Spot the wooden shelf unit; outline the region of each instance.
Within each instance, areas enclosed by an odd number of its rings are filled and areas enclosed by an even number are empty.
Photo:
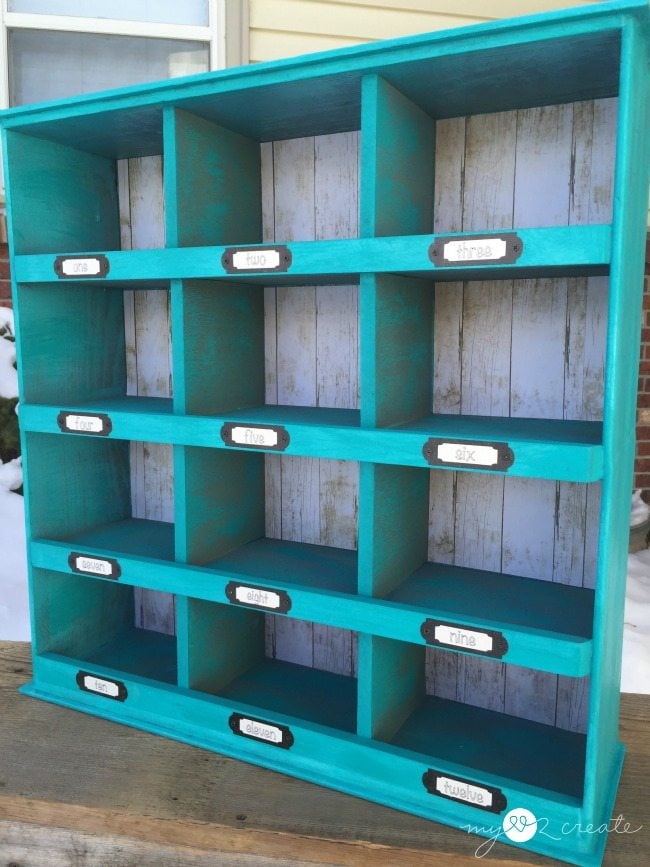
[[[1,113],[15,298],[34,648],[31,695],[240,758],[487,836],[514,809],[528,809],[547,827],[514,844],[579,865],[600,864],[606,838],[580,830],[609,820],[624,752],[616,733],[648,179],[648,5],[640,0],[618,1],[15,109]]]

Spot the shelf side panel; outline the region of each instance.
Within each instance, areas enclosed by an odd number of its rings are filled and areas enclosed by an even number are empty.
[[[17,290],[17,304],[20,310],[20,328],[22,400],[32,403],[59,404],[63,408],[67,402],[99,401],[124,395],[126,391],[126,351],[125,347],[123,293],[117,290],[85,285],[61,286],[60,285],[19,286]]]
[[[119,249],[120,243],[116,166],[114,161],[67,146],[7,130],[6,135],[6,171],[11,200],[10,229],[14,254],[48,253]]]
[[[167,240],[168,246],[196,246],[238,243],[259,243],[261,236],[260,152],[259,143],[180,109],[166,109],[164,124],[165,148],[165,181]]]
[[[362,84],[361,196],[360,235],[364,237],[427,233],[431,231],[433,219],[435,123],[423,110],[379,76],[369,75],[364,77]]]

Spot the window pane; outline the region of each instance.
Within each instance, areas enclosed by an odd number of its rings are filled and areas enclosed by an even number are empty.
[[[72,95],[207,71],[209,67],[209,49],[206,43],[136,37],[110,36],[34,30],[17,30],[9,32],[9,81],[11,105],[66,97]]]
[[[208,0],[137,0],[86,0],[83,4],[75,0],[8,0],[8,12],[31,13],[80,17],[92,17],[162,23],[203,25],[207,26],[209,22],[208,13]]]

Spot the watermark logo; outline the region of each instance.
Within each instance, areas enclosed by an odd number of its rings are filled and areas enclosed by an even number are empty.
[[[523,808],[516,808],[509,811],[504,818],[502,824],[503,832],[508,839],[514,842],[521,843],[527,842],[533,838],[537,832],[538,828],[537,818],[530,810]]]
[[[530,809],[519,807],[510,810],[504,817],[501,825],[487,826],[465,825],[464,829],[471,833],[479,834],[487,838],[477,847],[475,855],[478,859],[487,856],[497,841],[504,838],[514,843],[523,844],[531,840],[537,835],[558,842],[567,837],[575,835],[618,834],[634,834],[640,831],[643,826],[634,827],[620,815],[600,825],[565,822],[558,828],[556,833],[551,832],[549,818],[537,817]]]

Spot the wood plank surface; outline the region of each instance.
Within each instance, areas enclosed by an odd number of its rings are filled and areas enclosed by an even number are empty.
[[[16,691],[31,675],[28,643],[0,642],[0,863],[34,867],[96,867],[136,865],[147,867],[193,867],[197,865],[345,865],[351,867],[427,867],[448,864],[471,867],[480,838],[447,827],[208,752],[26,697]],[[650,861],[650,820],[645,792],[650,766],[650,696],[624,695],[620,734],[629,747],[614,816],[622,815],[638,833],[611,833],[604,862],[605,867],[633,867]],[[556,865],[562,863],[496,843],[485,860],[494,867],[516,867],[523,864]]]

